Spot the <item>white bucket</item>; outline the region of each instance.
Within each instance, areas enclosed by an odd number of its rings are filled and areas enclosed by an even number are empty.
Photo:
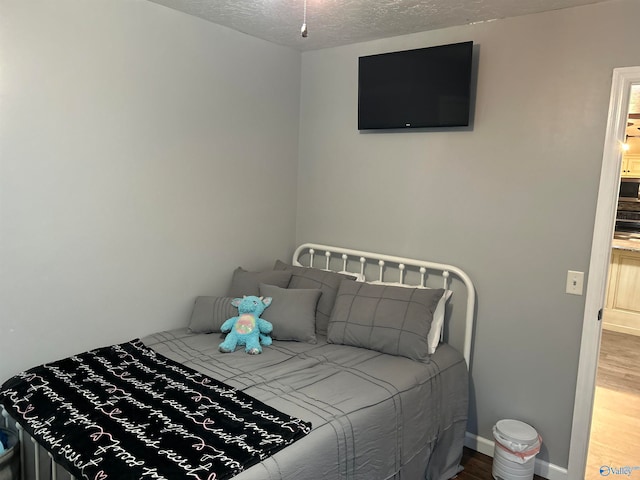
[[[497,480],[532,480],[534,475],[535,457],[540,450],[542,440],[535,429],[528,424],[515,420],[508,419],[498,421],[493,428],[493,433],[495,441],[495,446],[492,470],[492,477]]]

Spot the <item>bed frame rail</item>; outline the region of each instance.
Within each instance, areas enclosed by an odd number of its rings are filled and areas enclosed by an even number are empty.
[[[19,439],[20,471],[20,480],[64,480],[68,479],[72,480],[76,480],[76,477],[69,473],[56,463],[50,453],[45,450],[25,431],[21,425],[13,421],[9,414],[0,403],[0,413],[3,419],[2,423],[6,429],[16,432]]]
[[[299,246],[293,254],[293,264],[299,266],[308,266],[357,275],[363,280],[374,277],[377,282],[390,284],[397,283],[414,286],[418,288],[427,288],[427,277],[432,274],[441,277],[443,289],[450,288],[451,275],[457,277],[462,283],[466,291],[466,305],[464,321],[464,329],[463,354],[469,369],[471,365],[471,350],[475,312],[475,288],[469,276],[462,270],[456,266],[440,263],[382,254],[312,243],[306,243]],[[406,279],[409,272],[413,272],[419,280],[413,284],[406,283]],[[320,266],[316,264],[317,256],[324,257],[324,265]],[[307,260],[307,265],[303,264],[301,260]]]

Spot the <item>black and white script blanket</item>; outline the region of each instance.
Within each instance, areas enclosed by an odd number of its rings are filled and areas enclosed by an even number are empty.
[[[239,391],[163,357],[136,340],[128,343],[98,349],[26,371],[7,381],[0,389],[0,401],[14,418],[53,455],[54,459],[78,478],[96,480],[156,479],[177,480],[181,479],[218,480],[227,479],[262,460],[307,434],[311,428],[310,424],[288,416]]]

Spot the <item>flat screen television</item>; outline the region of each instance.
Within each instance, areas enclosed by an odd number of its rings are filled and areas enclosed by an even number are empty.
[[[469,126],[473,41],[460,43],[359,57],[358,96],[358,130],[383,129],[447,127]]]

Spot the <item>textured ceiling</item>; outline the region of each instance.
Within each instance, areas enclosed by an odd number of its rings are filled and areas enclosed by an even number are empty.
[[[288,46],[303,51],[344,45],[364,41],[454,26],[602,2],[607,0],[307,0],[307,14],[308,38],[301,38],[300,31],[303,19],[304,0],[148,0],[274,43]]]

